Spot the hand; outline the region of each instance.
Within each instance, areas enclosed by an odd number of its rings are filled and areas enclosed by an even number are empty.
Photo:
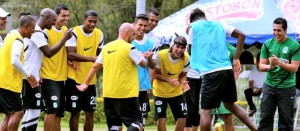
[[[188,82],[190,81],[184,81],[182,85],[183,89],[183,92],[185,92],[189,90],[190,90],[190,88]]]
[[[278,62],[278,57],[277,56],[273,54],[272,57],[269,58],[270,66],[271,70],[272,69],[276,66],[277,66],[279,61]]]
[[[261,88],[255,88],[254,90],[253,88],[253,93],[259,93],[261,90]]]
[[[147,90],[148,98],[149,100],[151,98],[152,90]]]
[[[169,83],[174,86],[179,86],[180,84],[180,82],[176,79],[171,79],[170,78]]]
[[[69,29],[65,32],[64,37],[67,41],[68,40],[72,37],[72,32],[74,28],[70,28],[72,29]]]
[[[238,59],[234,59],[233,62],[233,67],[234,75],[235,79],[237,79],[241,71],[241,67],[240,60]]]
[[[39,83],[38,82],[32,74],[30,74],[30,75],[27,79],[28,83],[30,84],[32,88],[35,88],[39,86]]]
[[[71,61],[67,61],[67,64],[70,66],[72,66],[70,67],[76,71],[78,71],[78,67],[75,62]]]
[[[76,86],[79,91],[84,92],[88,87],[88,85],[84,84],[80,84],[82,85],[76,85]]]

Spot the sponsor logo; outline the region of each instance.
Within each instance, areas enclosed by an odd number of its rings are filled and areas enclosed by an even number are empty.
[[[118,50],[111,50],[113,51],[108,50],[108,54],[112,53],[116,51]]]
[[[58,108],[58,105],[55,101],[53,104],[53,108]]]
[[[157,101],[156,100],[155,105],[162,105],[162,101]]]
[[[75,100],[73,101],[78,100],[78,97],[73,95],[72,97],[71,95],[71,100]]]
[[[212,3],[205,5],[204,12],[206,13],[206,17],[209,19],[214,20],[232,20],[241,19],[246,20],[246,19],[250,20],[254,20],[258,19],[262,17],[264,12],[263,11],[263,0],[242,0],[244,1],[238,0],[230,0],[232,1],[228,1]]]
[[[166,74],[171,75],[177,75],[175,74],[177,73],[173,74],[169,72]]]
[[[76,102],[72,102],[72,107],[75,108],[76,108]]]
[[[56,96],[51,96],[51,100],[58,100],[58,97]]]
[[[37,98],[41,98],[41,93],[36,93],[35,96]]]
[[[285,55],[288,51],[288,47],[284,47],[282,51]]]
[[[86,51],[92,48],[93,47],[87,47],[89,48],[84,48],[84,51]]]

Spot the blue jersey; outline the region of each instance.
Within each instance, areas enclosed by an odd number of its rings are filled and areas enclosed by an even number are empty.
[[[149,76],[149,67],[147,63],[147,66],[144,68],[139,65],[138,66],[138,73],[139,83],[139,87],[140,91],[152,90],[150,89],[152,89]],[[138,51],[142,52],[143,53],[149,50],[151,51],[155,48],[154,43],[151,39],[144,37],[143,40],[139,41],[134,40],[133,42],[132,40],[132,45],[134,45]],[[148,59],[146,59],[147,61],[148,63]]]
[[[226,34],[225,34],[223,25],[219,22],[209,21],[203,20],[199,20],[191,24],[191,27],[193,35],[192,39],[191,58],[191,68],[197,71],[201,74],[205,74],[211,72],[224,69],[232,68],[231,66],[231,62],[228,56],[228,52],[226,44]]]

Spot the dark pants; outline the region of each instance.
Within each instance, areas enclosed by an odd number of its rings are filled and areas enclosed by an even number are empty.
[[[253,93],[253,89],[251,88],[249,88],[244,91],[244,92],[247,102],[249,106],[250,110],[256,110],[256,108],[253,102],[253,101],[252,97],[255,96],[259,96],[261,93],[261,91],[257,93]]]
[[[273,131],[274,115],[277,108],[278,108],[279,117],[278,124],[278,131],[293,131],[293,112],[294,108],[293,107],[295,99],[296,88],[295,87],[283,88],[277,88],[271,87],[265,84],[264,85],[262,90],[261,109],[261,119],[260,123],[259,128],[260,131]]]

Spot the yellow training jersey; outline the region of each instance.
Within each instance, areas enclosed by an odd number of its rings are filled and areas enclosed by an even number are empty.
[[[11,59],[12,59],[11,55],[12,51],[12,46],[15,40],[20,40],[23,44],[23,38],[18,31],[12,31],[14,32],[10,32],[6,37],[0,51],[0,61],[1,59],[0,66],[0,88],[1,88],[12,91],[12,92],[21,93],[22,88],[23,76],[20,72],[15,69],[11,63]],[[24,47],[23,49],[20,58],[20,59],[23,65],[24,63]]]
[[[99,46],[99,42],[101,38],[98,36],[101,36],[102,33],[100,29],[95,28],[90,36],[85,36],[80,26],[78,26],[74,28],[74,30],[76,33],[76,48],[77,54],[88,57],[96,57],[97,53],[97,50]],[[75,83],[81,84],[83,83],[93,64],[92,62],[76,62],[77,67],[78,65],[78,69],[79,70],[75,71],[75,75],[74,80],[77,82]],[[96,76],[94,76],[91,81],[90,84],[90,85],[94,85],[96,81]]]
[[[67,55],[66,48],[64,47],[62,47],[57,53],[50,58],[43,56],[43,58],[41,70],[41,77],[45,79],[48,79],[56,81],[62,81],[66,80],[67,76]],[[54,27],[50,30],[45,29],[48,37],[48,43],[49,47],[53,47],[54,46],[63,38],[66,31],[67,31],[67,27],[63,26],[59,31]]]
[[[130,51],[133,47],[132,45],[124,41],[124,40],[119,39],[114,41],[113,41],[104,46],[103,51],[102,49],[103,67],[103,97],[110,98],[123,98],[138,97],[139,88],[138,77],[137,65],[131,60],[130,55]]]
[[[171,61],[169,57],[169,49],[164,49],[166,50],[159,51],[158,55],[160,64],[160,70],[162,75],[168,78],[172,78],[179,79],[179,76],[182,72],[186,63],[187,63],[189,59],[189,55],[186,53],[185,53],[183,58],[181,58],[175,63],[171,63]],[[162,81],[155,79],[154,78],[153,87],[153,95],[159,97],[165,98],[169,98],[177,96],[183,94],[182,87],[182,85],[178,86],[174,86],[167,82]]]

